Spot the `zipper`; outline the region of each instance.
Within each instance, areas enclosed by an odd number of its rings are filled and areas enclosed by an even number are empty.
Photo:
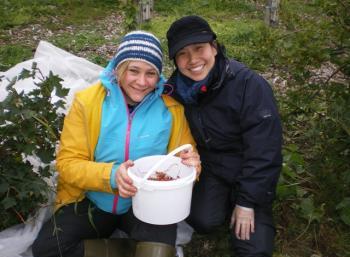
[[[128,122],[126,134],[125,150],[125,154],[124,161],[127,161],[129,159],[130,143],[130,136],[132,120],[134,116],[136,110],[136,108],[132,114],[128,113]]]
[[[146,102],[149,98],[145,99],[145,101],[143,101],[138,105],[135,108],[132,113],[129,112],[129,108],[126,101],[124,94],[124,101],[128,117],[128,122],[126,132],[126,136],[124,152],[125,152],[124,158],[124,162],[128,160],[130,155],[129,153],[130,149],[130,136],[131,128],[133,117],[134,117],[136,112],[140,107],[140,106]],[[119,194],[116,194],[113,201],[112,212],[113,214],[117,214],[117,207],[119,196]]]

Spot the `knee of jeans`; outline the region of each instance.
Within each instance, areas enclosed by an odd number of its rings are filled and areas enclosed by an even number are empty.
[[[234,233],[232,233],[233,239],[233,248],[235,253],[237,257],[271,257],[273,253],[274,243],[274,238],[275,234],[274,227],[270,224],[256,223],[255,233],[251,234],[250,240],[240,240],[235,237]]]

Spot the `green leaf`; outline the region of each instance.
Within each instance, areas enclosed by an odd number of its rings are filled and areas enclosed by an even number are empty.
[[[4,198],[1,202],[2,206],[3,204],[4,209],[8,209],[16,205],[16,202],[14,198],[6,197],[8,198]]]
[[[25,69],[23,69],[20,74],[19,73],[18,79],[23,79],[31,77],[31,72],[29,70]]]
[[[309,221],[310,222],[315,221],[320,222],[324,214],[324,204],[321,205],[317,208],[315,207],[313,197],[311,196],[307,198],[304,198],[301,200],[300,207],[302,217]]]
[[[298,187],[294,186],[282,185],[278,184],[276,192],[277,192],[277,195],[278,199],[284,200],[287,199],[295,198],[296,194],[296,188]]]
[[[53,159],[53,157],[50,152],[49,152],[46,150],[41,150],[41,149],[37,151],[37,155],[41,160],[42,162],[46,164],[50,163]]]
[[[29,109],[23,111],[23,117],[26,119],[31,119],[35,114],[35,112],[31,110],[27,110]]]
[[[3,193],[7,192],[9,188],[10,185],[6,182],[2,182],[0,185],[0,194]]]
[[[67,96],[67,95],[69,91],[69,89],[65,88],[64,88],[61,86],[56,86],[56,96],[61,97],[61,98]]]
[[[303,198],[301,201],[300,206],[302,213],[303,216],[308,219],[308,218],[312,217],[315,208],[314,206],[313,199],[311,198]]]
[[[350,226],[350,207],[343,209],[340,214],[340,216],[343,222],[349,226]]]
[[[35,145],[33,144],[28,143],[24,145],[23,148],[23,153],[27,155],[31,155],[35,149]]]
[[[296,175],[297,176],[295,172],[289,167],[284,163],[282,169],[282,173],[290,178],[295,179]]]
[[[348,198],[344,198],[336,207],[336,208],[340,213],[340,217],[342,221],[346,224],[350,226],[350,197],[346,197]]]

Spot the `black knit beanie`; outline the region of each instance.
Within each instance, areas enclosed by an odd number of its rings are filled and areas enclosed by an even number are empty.
[[[211,28],[207,21],[202,18],[198,16],[190,15],[192,16],[186,16],[179,19],[172,23],[172,24],[167,32],[168,47],[169,53],[169,58],[173,59],[178,51],[184,47],[191,44],[199,43],[203,43],[210,42],[216,39],[216,35]]]

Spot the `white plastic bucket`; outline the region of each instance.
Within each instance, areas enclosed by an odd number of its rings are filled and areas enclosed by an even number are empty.
[[[134,184],[138,189],[138,191],[132,199],[132,206],[134,214],[137,218],[144,222],[157,225],[163,225],[176,223],[182,221],[189,215],[190,211],[191,200],[193,184],[196,176],[195,168],[184,165],[179,157],[171,156],[159,167],[158,171],[162,171],[175,178],[179,176],[176,180],[166,181],[143,180],[143,177],[147,172],[160,158],[164,158],[164,155],[156,155],[141,158],[135,161],[135,165],[129,168],[128,173]]]

